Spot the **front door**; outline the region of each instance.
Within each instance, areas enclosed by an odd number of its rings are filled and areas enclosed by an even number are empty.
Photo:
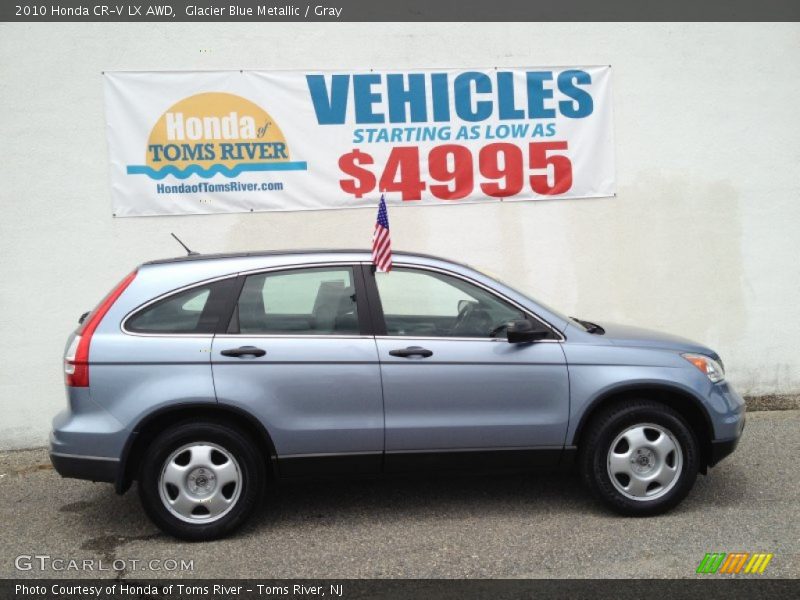
[[[386,440],[385,469],[391,471],[425,467],[538,466],[557,462],[563,447],[569,412],[569,393],[566,360],[555,331],[549,340],[515,345],[506,341],[503,325],[512,320],[528,318],[538,327],[546,327],[534,317],[485,288],[460,276],[420,267],[407,267],[373,275],[367,282],[376,285],[386,333],[376,337],[384,395]]]

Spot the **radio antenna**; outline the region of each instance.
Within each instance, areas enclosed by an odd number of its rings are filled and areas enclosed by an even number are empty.
[[[186,250],[188,256],[195,256],[199,255],[199,253],[191,250],[173,233],[169,234]]]

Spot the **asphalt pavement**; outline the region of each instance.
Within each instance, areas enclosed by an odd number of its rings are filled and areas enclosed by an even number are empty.
[[[146,519],[134,490],[117,497],[110,485],[62,479],[51,468],[44,449],[0,453],[0,578],[20,577],[381,578],[697,577],[694,572],[706,552],[766,552],[775,554],[762,577],[800,578],[800,410],[749,413],[743,440],[735,453],[697,482],[689,497],[670,514],[648,519],[623,518],[606,511],[587,494],[576,475],[564,474],[408,478],[388,480],[330,481],[286,485],[270,492],[263,508],[245,528],[229,539],[209,543],[185,544],[162,534]]]

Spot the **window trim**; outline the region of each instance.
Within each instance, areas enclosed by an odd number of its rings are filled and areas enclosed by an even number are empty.
[[[533,319],[554,334],[555,339],[539,340],[535,343],[562,343],[567,340],[563,333],[544,319],[540,317],[527,308],[493,288],[482,283],[468,276],[440,267],[410,263],[399,262],[392,265],[394,267],[412,270],[430,271],[453,277],[480,288],[497,298],[521,311],[527,317]],[[373,320],[377,320],[379,326],[374,330],[376,339],[401,340],[415,339],[424,340],[468,341],[497,342],[507,343],[506,338],[492,337],[464,337],[442,336],[396,336],[387,334],[384,315],[374,271],[371,267],[371,263],[362,263],[368,284],[368,296],[372,300],[370,305],[375,307]],[[367,277],[367,270],[371,273]]]
[[[260,273],[309,268],[350,266],[353,271],[353,278],[359,305],[359,324],[360,334],[336,335],[244,334],[252,338],[351,339],[379,339],[406,340],[410,339],[459,341],[506,342],[504,338],[428,337],[391,336],[386,333],[384,317],[371,261],[350,261],[309,262],[258,268],[236,272],[192,283],[166,292],[134,308],[123,317],[120,327],[124,334],[140,337],[168,337],[207,338],[219,335],[242,337],[241,333],[228,333],[227,329],[246,277]],[[135,314],[153,304],[170,296],[225,279],[238,279],[228,294],[227,306],[222,310],[216,333],[141,333],[128,331],[125,326],[128,320]],[[535,343],[564,343],[567,338],[560,330],[538,315],[495,289],[469,277],[444,268],[397,261],[394,267],[432,271],[458,278],[481,288],[515,307],[550,330],[558,339],[539,340]],[[361,297],[363,297],[364,310],[361,309]]]

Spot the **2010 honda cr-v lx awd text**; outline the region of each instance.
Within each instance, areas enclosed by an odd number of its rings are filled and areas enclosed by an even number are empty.
[[[69,338],[64,360],[69,407],[54,418],[50,458],[60,475],[114,483],[121,494],[136,480],[145,511],[162,530],[187,540],[213,539],[233,531],[254,511],[268,482],[315,475],[373,474],[441,469],[480,470],[578,466],[588,487],[611,508],[625,515],[654,515],[672,508],[686,496],[698,475],[735,449],[745,423],[744,401],[725,380],[721,359],[712,349],[680,338],[631,327],[592,323],[563,315],[466,266],[424,255],[396,253],[391,273],[374,273],[369,251],[320,251],[188,256],[143,264],[112,290]]]

